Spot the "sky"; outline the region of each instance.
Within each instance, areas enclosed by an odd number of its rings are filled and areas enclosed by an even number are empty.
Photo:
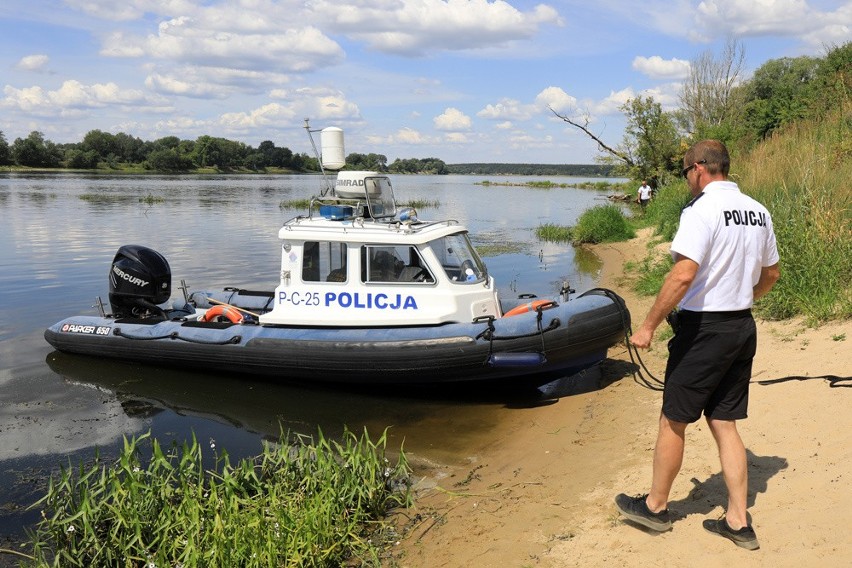
[[[4,0],[0,23],[0,129],[9,143],[36,130],[55,143],[78,142],[91,130],[129,134],[147,141],[170,135],[192,140],[204,134],[258,145],[266,139],[297,152],[313,153],[303,123],[309,117],[312,131],[331,126],[344,129],[346,153],[376,153],[394,159],[435,157],[449,164],[473,162],[588,164],[601,154],[591,139],[555,116],[551,109],[584,123],[609,146],[622,141],[625,116],[618,108],[631,98],[651,96],[667,110],[676,109],[681,82],[688,76],[691,62],[706,52],[719,56],[728,40],[742,42],[748,75],[771,58],[824,55],[828,47],[852,41],[852,0],[544,0],[112,0]]]

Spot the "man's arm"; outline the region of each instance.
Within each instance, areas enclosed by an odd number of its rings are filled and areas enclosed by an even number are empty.
[[[648,348],[650,344],[656,329],[672,309],[674,309],[686,293],[696,276],[699,266],[696,262],[686,257],[679,255],[673,267],[667,276],[661,288],[651,309],[642,324],[635,333],[631,336],[630,340],[633,345],[640,348]]]
[[[763,267],[757,284],[753,288],[754,301],[768,293],[773,287],[780,277],[780,271],[779,264],[776,263],[768,267]]]

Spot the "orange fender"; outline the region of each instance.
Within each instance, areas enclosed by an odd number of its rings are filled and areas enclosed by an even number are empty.
[[[503,317],[508,317],[545,309],[556,306],[556,303],[550,300],[535,300],[517,306],[514,308],[503,314]]]
[[[242,323],[244,316],[236,308],[222,305],[217,305],[206,311],[199,319],[199,321],[206,322],[216,321],[220,316],[235,324]]]

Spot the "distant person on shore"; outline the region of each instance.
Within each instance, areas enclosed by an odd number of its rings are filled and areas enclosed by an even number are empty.
[[[647,181],[643,180],[641,185],[637,192],[637,202],[642,206],[643,210],[647,205],[651,199],[652,195],[652,189],[647,183]]]
[[[679,228],[670,247],[674,262],[649,313],[630,341],[637,348],[648,348],[658,325],[669,315],[675,334],[670,342],[650,493],[635,497],[620,493],[614,500],[623,517],[654,531],[668,531],[672,526],[668,505],[670,491],[682,464],[686,427],[704,415],[719,450],[723,478],[729,496],[725,513],[721,518],[704,520],[703,527],[710,532],[727,538],[744,549],[755,550],[760,546],[747,514],[748,475],[745,447],[738,432],[736,421],[747,417],[749,384],[756,347],[756,327],[750,310],[754,301],[769,292],[780,276],[778,255],[771,217],[763,205],[740,192],[736,183],[727,180],[730,163],[728,151],[720,141],[706,140],[695,144],[684,156],[682,173],[694,198],[682,211]],[[671,312],[678,305],[681,311]]]

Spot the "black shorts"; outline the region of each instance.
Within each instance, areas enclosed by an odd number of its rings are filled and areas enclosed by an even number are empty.
[[[662,413],[671,420],[690,424],[700,419],[702,412],[709,418],[724,420],[739,420],[747,417],[748,395],[753,360],[756,350],[756,326],[749,309],[737,312],[679,312],[679,330],[669,343],[669,356],[666,369]]]

